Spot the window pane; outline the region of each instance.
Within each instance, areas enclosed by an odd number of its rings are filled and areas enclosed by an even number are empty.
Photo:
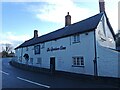
[[[37,58],[37,64],[41,64],[41,58]]]
[[[81,65],[84,65],[84,60],[82,56],[81,59]]]
[[[76,60],[74,56],[73,61],[73,65],[76,65]]]
[[[77,65],[80,65],[80,59],[81,58],[77,57]]]
[[[76,42],[76,35],[74,35],[74,42]]]

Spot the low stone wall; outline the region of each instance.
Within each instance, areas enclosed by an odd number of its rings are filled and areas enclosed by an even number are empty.
[[[37,67],[33,66],[20,63],[19,63],[15,61],[10,61],[9,63],[13,66],[17,68],[18,68],[29,71],[36,72],[51,73],[50,72],[50,70],[48,69]]]
[[[98,83],[102,83],[114,85],[118,87],[120,87],[120,78],[105,77],[95,76],[89,75],[79,74],[67,72],[60,71],[56,71],[53,73],[50,72],[50,69],[47,69],[33,66],[22,64],[15,61],[10,61],[9,63],[13,66],[21,69],[34,72],[38,72],[45,73],[55,76],[59,76],[62,77],[60,76],[72,79],[81,80],[84,82],[89,82],[93,83],[91,82],[95,83],[93,82]]]

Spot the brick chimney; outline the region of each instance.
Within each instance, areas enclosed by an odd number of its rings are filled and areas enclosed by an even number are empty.
[[[38,36],[38,30],[34,30],[34,38],[37,38]]]
[[[99,0],[99,8],[100,12],[104,12],[105,10],[105,4],[104,0]]]
[[[67,26],[71,24],[71,16],[69,15],[69,11],[65,17],[65,26]]]

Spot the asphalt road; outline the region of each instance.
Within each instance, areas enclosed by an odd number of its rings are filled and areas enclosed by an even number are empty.
[[[0,66],[0,74],[2,74],[2,88],[116,88],[115,86],[103,83],[93,82],[89,82],[77,80],[72,79],[64,77],[51,75],[50,74],[38,73],[31,72],[22,70],[14,67],[9,64],[10,58],[3,58],[5,59],[0,59],[0,63],[2,63],[2,69]]]

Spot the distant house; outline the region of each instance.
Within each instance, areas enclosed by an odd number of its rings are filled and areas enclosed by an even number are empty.
[[[120,67],[118,57],[118,53],[116,50],[115,35],[108,19],[103,7],[104,6],[104,2],[100,2],[100,11],[102,11],[98,14],[81,21],[73,24],[71,24],[71,17],[68,12],[68,14],[65,18],[65,27],[62,28],[47,34],[38,37],[38,32],[36,29],[34,32],[34,37],[29,40],[26,41],[19,46],[15,48],[16,60],[17,62],[21,63],[35,66],[49,69],[53,72],[57,70],[58,71],[70,72],[75,73],[82,74],[99,76],[112,77],[120,77],[119,71],[118,67]]]
[[[15,55],[15,53],[14,52],[10,52],[9,55],[9,57],[14,57]]]

